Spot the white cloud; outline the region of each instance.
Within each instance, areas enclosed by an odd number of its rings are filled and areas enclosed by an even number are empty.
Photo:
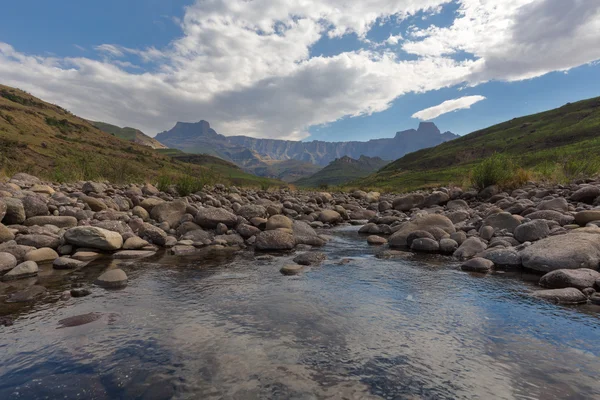
[[[432,120],[444,114],[463,109],[469,109],[474,104],[486,99],[486,97],[478,95],[466,96],[459,98],[445,101],[438,105],[424,109],[413,114],[411,118],[416,118],[422,120]]]
[[[411,28],[386,40],[385,45],[395,45],[416,56],[414,60],[403,60],[388,47],[369,44],[366,35],[374,24],[393,19],[399,21],[418,12],[435,13],[452,0],[364,0],[360,1],[274,0],[201,0],[188,7],[180,23],[183,34],[165,48],[132,49],[116,44],[97,45],[100,60],[88,58],[62,58],[26,54],[0,42],[0,81],[22,88],[87,118],[138,127],[152,134],[171,127],[177,120],[192,121],[207,119],[222,133],[279,138],[304,138],[310,126],[332,122],[345,116],[367,115],[387,109],[396,98],[410,92],[420,93],[461,84],[473,85],[493,79],[508,80],[527,79],[551,71],[568,69],[600,59],[600,3],[589,0],[458,0],[461,9],[449,27]],[[324,37],[339,37],[354,32],[365,47],[328,57],[310,57],[310,48]]]

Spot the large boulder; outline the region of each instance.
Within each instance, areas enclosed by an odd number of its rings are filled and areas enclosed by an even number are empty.
[[[559,269],[578,269],[582,268],[597,269],[600,262],[600,234],[580,232],[572,232],[565,235],[552,236],[538,241],[521,251],[522,261],[523,266],[527,268],[543,272],[548,272]]]
[[[203,228],[208,229],[215,229],[219,223],[222,223],[229,227],[234,227],[237,223],[237,216],[230,212],[222,208],[203,208],[198,211],[195,218],[195,222]]]
[[[112,251],[120,249],[124,243],[121,234],[98,227],[86,226],[79,226],[67,230],[64,235],[66,242],[76,246],[96,249],[108,251]]]
[[[517,226],[521,225],[521,219],[518,217],[507,212],[501,212],[490,215],[484,219],[482,226],[488,226],[493,227],[495,231],[500,230],[505,230],[511,233],[513,233]]]
[[[570,198],[572,202],[581,202],[589,204],[592,204],[596,198],[600,196],[600,188],[596,186],[584,186],[573,193]]]
[[[398,231],[397,231],[389,238],[389,245],[392,247],[408,247],[407,239],[410,233],[421,230],[430,232],[434,228],[439,228],[450,234],[456,232],[455,228],[451,220],[442,215],[436,214],[427,214],[416,218],[403,224]]]
[[[418,194],[410,194],[405,196],[397,197],[393,200],[392,207],[396,210],[405,212],[418,207],[422,204],[425,199],[424,195]]]
[[[289,218],[283,215],[278,214],[270,217],[267,221],[265,230],[272,230],[276,229],[281,228],[291,229],[293,225],[293,221]]]
[[[527,218],[534,220],[539,219],[556,221],[562,226],[570,224],[574,221],[574,217],[570,215],[563,214],[557,211],[547,210],[542,210],[540,211],[536,211],[527,215]]]
[[[600,221],[600,209],[596,209],[594,210],[589,210],[581,211],[576,214],[575,215],[575,223],[576,223],[581,226],[585,226],[587,223],[595,221]]]
[[[48,225],[52,225],[56,226],[60,228],[69,228],[77,226],[77,218],[70,216],[34,216],[36,217],[31,217],[24,221],[24,226],[34,226],[36,225],[41,226]]]
[[[479,238],[475,237],[470,237],[465,240],[458,248],[454,253],[453,256],[463,260],[472,258],[486,249],[486,244],[482,242]]]
[[[292,229],[296,244],[301,244],[315,246],[320,246],[325,245],[326,241],[317,235],[316,231],[307,223],[304,221],[294,221],[293,224]]]
[[[22,201],[25,212],[27,218],[38,216],[44,216],[49,214],[49,210],[46,201],[42,198],[38,196],[27,196],[22,199]]]
[[[265,207],[261,205],[252,204],[248,204],[241,207],[237,212],[237,214],[243,217],[248,221],[256,217],[263,218],[267,216],[267,211]]]
[[[165,231],[160,228],[149,223],[143,223],[138,232],[141,237],[152,242],[154,244],[161,246],[165,246],[168,237]]]
[[[21,224],[25,221],[26,217],[25,209],[21,200],[14,198],[7,197],[2,199],[2,200],[6,206],[6,212],[2,222],[8,225],[17,224]]]
[[[546,237],[550,234],[550,230],[547,223],[543,220],[533,220],[533,221],[526,223],[520,225],[515,228],[514,233],[514,237],[520,242],[532,241],[536,241]]]
[[[443,192],[439,191],[435,191],[431,193],[431,194],[427,196],[421,205],[422,208],[432,207],[433,206],[446,204],[449,200],[450,199],[449,195]]]
[[[568,203],[564,197],[560,197],[549,200],[546,200],[539,203],[537,207],[538,210],[549,210],[561,212],[566,212],[569,208]]]
[[[561,289],[540,290],[533,293],[534,297],[549,301],[560,304],[582,304],[587,302],[587,297],[579,289],[573,288],[565,288]]]
[[[38,248],[40,249],[33,250],[25,254],[25,260],[29,261],[33,261],[37,263],[41,263],[46,262],[53,261],[59,257],[59,256],[55,250],[51,248]]]
[[[319,215],[318,220],[324,223],[336,223],[341,221],[342,217],[339,212],[332,210],[323,210]]]
[[[551,289],[556,289],[572,287],[582,290],[584,289],[593,287],[597,279],[600,279],[600,272],[584,268],[572,270],[564,269],[555,270],[543,275],[539,282],[540,286]]]
[[[181,219],[185,214],[188,205],[186,201],[180,199],[169,202],[161,203],[152,208],[150,215],[152,218],[158,222],[167,222],[171,228],[175,228],[179,223]]]
[[[478,254],[478,256],[492,261],[495,265],[499,266],[512,267],[518,267],[522,265],[521,255],[518,251],[513,248],[508,248],[496,247],[494,248],[489,248],[482,252]]]
[[[262,232],[256,236],[255,248],[259,250],[290,250],[294,248],[296,243],[293,233],[289,230],[285,229],[277,229],[273,230]]]

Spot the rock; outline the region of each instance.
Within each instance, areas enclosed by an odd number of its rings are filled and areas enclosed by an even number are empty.
[[[4,252],[0,252],[0,275],[14,268],[15,268],[18,263],[18,262],[15,256],[9,253]]]
[[[371,210],[364,209],[361,209],[357,210],[351,211],[350,215],[350,219],[355,220],[368,220],[376,216],[377,214],[375,211]]]
[[[581,226],[584,226],[590,222],[596,221],[600,221],[600,209],[596,209],[594,210],[589,210],[578,212],[575,216],[575,223]]]
[[[595,293],[591,295],[589,299],[591,303],[596,305],[600,305],[600,293]]]
[[[86,296],[91,294],[91,290],[90,290],[86,288],[75,288],[70,290],[70,295],[75,298],[82,297]]]
[[[2,222],[7,225],[17,224],[21,224],[25,221],[26,217],[25,210],[23,204],[21,200],[14,198],[6,197],[1,200],[6,206],[6,212]]]
[[[113,258],[116,259],[133,259],[146,258],[155,255],[156,253],[155,251],[147,250],[122,250],[113,254]]]
[[[19,262],[25,261],[25,254],[31,250],[36,249],[30,246],[19,245],[14,241],[11,241],[0,244],[0,252],[4,252],[12,254],[17,260]]]
[[[139,205],[143,208],[148,212],[149,212],[156,206],[165,202],[165,200],[157,198],[151,197],[143,200]]]
[[[147,210],[144,208],[140,206],[135,206],[132,210],[132,214],[140,218],[144,221],[147,222],[150,217],[150,216]]]
[[[454,253],[453,256],[463,260],[471,258],[480,253],[486,249],[486,245],[479,238],[475,237],[470,237],[465,240]]]
[[[382,245],[387,244],[388,240],[380,236],[375,235],[371,235],[367,237],[367,243],[371,245]]]
[[[82,196],[80,199],[86,204],[87,204],[92,211],[97,212],[108,209],[108,206],[101,199],[89,196]]]
[[[409,195],[398,197],[393,200],[392,205],[393,208],[398,211],[410,211],[411,209],[419,207],[421,203],[425,200],[424,196],[420,194],[409,194]]]
[[[261,232],[262,231],[258,228],[251,225],[245,224],[241,224],[237,226],[236,231],[245,239],[247,239]]]
[[[545,300],[560,304],[582,304],[587,302],[587,298],[579,289],[573,288],[564,288],[560,289],[540,290],[533,293],[534,297]]]
[[[195,219],[195,223],[196,223],[203,228],[208,229],[215,229],[219,223],[223,223],[229,227],[234,227],[237,223],[237,216],[226,210],[221,208],[202,208],[197,212]]]
[[[53,263],[53,268],[58,270],[69,269],[74,269],[83,267],[87,265],[87,263],[83,261],[81,261],[68,257],[61,257],[56,259],[55,259]]]
[[[263,218],[267,216],[267,212],[266,208],[260,205],[249,204],[241,207],[237,212],[237,214],[243,217],[248,221],[256,217]]]
[[[121,288],[127,286],[128,278],[124,271],[120,269],[112,269],[105,272],[99,277],[96,279],[95,284],[104,288],[108,288],[112,289],[117,288]]]
[[[97,249],[107,251],[112,251],[120,249],[123,244],[123,237],[118,233],[97,227],[87,226],[80,226],[78,227],[70,228],[65,232],[64,237],[67,242],[76,246]]]
[[[408,247],[407,240],[409,234],[415,231],[429,231],[433,228],[440,228],[450,234],[455,233],[455,228],[452,222],[447,217],[436,214],[428,214],[416,218],[403,224],[389,239],[389,243],[391,247]]]
[[[283,215],[274,215],[270,217],[269,218],[266,223],[266,230],[272,230],[280,228],[292,229],[293,223],[293,221],[289,218]]]
[[[255,248],[259,250],[289,250],[293,249],[296,243],[294,236],[289,230],[285,229],[276,229],[262,232],[256,236]]]
[[[465,262],[460,266],[463,271],[476,272],[482,273],[489,272],[493,268],[494,264],[491,260],[479,257],[475,257]]]
[[[167,233],[163,230],[149,223],[144,223],[139,230],[139,235],[142,237],[159,246],[165,246],[167,242]]]
[[[513,248],[490,248],[478,254],[479,257],[485,258],[493,262],[496,266],[513,267],[517,267],[521,266],[522,262],[520,253]]]
[[[150,215],[152,218],[158,222],[167,222],[171,228],[177,227],[181,219],[186,213],[186,211],[188,204],[185,200],[175,200],[173,201],[159,204],[152,208]]]
[[[26,216],[26,218],[29,218],[37,216],[45,216],[49,214],[49,210],[45,200],[37,196],[26,196],[22,201]]]
[[[514,237],[521,243],[529,241],[532,242],[546,237],[550,234],[550,230],[547,223],[543,220],[532,220],[531,222],[525,223],[518,226],[514,231]]]
[[[72,254],[72,258],[81,261],[91,261],[96,259],[102,256],[102,254],[98,252],[92,251],[84,251],[78,250],[73,256]]]
[[[439,241],[439,247],[440,253],[445,254],[452,254],[456,251],[459,246],[459,244],[454,240],[450,238],[444,238]]]
[[[490,215],[484,219],[482,226],[491,226],[495,231],[504,230],[513,233],[517,226],[521,225],[521,219],[509,213],[505,212],[501,212],[494,214]]]
[[[293,224],[292,229],[296,244],[301,244],[313,246],[321,246],[325,244],[326,240],[318,236],[315,230],[307,223],[303,221],[294,221]]]
[[[47,291],[45,287],[38,285],[34,285],[21,291],[11,294],[5,302],[11,303],[20,302],[29,302],[34,300],[38,297],[46,293]]]
[[[24,221],[23,225],[28,226],[37,226],[52,225],[61,228],[69,228],[77,226],[78,223],[77,218],[70,216],[36,216],[34,217],[28,218]]]
[[[456,211],[461,210],[468,211],[470,208],[467,202],[463,200],[459,199],[455,200],[450,200],[446,205],[447,209],[451,211]]]
[[[534,220],[541,219],[545,220],[549,220],[558,222],[561,226],[568,225],[574,221],[574,217],[570,215],[566,215],[556,211],[548,210],[544,210],[542,211],[536,211],[527,215],[527,218]]]
[[[4,218],[6,214],[7,209],[7,205],[3,202],[1,198],[0,199],[0,220],[1,222]]]
[[[341,221],[342,217],[339,212],[332,210],[322,210],[318,217],[318,220],[324,223],[333,224]]]
[[[567,212],[569,208],[568,203],[565,198],[561,197],[560,197],[540,202],[536,209],[541,210],[550,210],[559,212],[564,213],[562,212]]]
[[[25,261],[33,261],[37,263],[52,261],[58,258],[59,256],[57,252],[51,248],[38,248],[40,249],[33,250],[25,254]]]
[[[137,236],[134,236],[129,238],[124,242],[123,247],[124,250],[138,250],[143,248],[149,245],[149,243],[145,240],[144,240]]]
[[[406,240],[407,247],[411,246],[413,241],[420,238],[427,238],[435,240],[436,239],[434,235],[429,232],[421,230],[411,232],[407,237]]]
[[[413,240],[410,247],[412,251],[424,252],[435,253],[439,251],[439,244],[436,240],[428,238],[418,238]]]
[[[553,236],[540,240],[525,248],[521,253],[523,266],[530,269],[544,272],[548,272],[559,269],[578,269],[582,268],[597,269],[600,262],[600,235],[596,234],[572,232],[564,235]]]
[[[467,239],[467,236],[465,232],[463,231],[458,231],[454,233],[452,233],[449,238],[457,242],[459,246]]]
[[[45,185],[37,184],[33,186],[32,186],[29,190],[35,193],[45,194],[47,195],[51,195],[55,193],[55,190],[50,187],[51,186]]]
[[[303,270],[304,268],[300,265],[286,265],[280,269],[280,272],[284,275],[295,275],[300,274]]]
[[[556,289],[572,287],[582,290],[586,288],[590,288],[594,286],[596,280],[600,278],[600,272],[589,269],[583,268],[574,270],[564,269],[555,270],[543,275],[539,282],[540,286],[551,289]]]
[[[38,248],[46,247],[54,249],[58,248],[60,245],[60,240],[58,237],[39,234],[30,234],[28,235],[21,235],[16,238],[16,242],[20,245],[29,246],[33,247]]]
[[[434,191],[428,196],[425,199],[421,205],[420,204],[421,208],[427,208],[438,205],[442,205],[446,204],[449,200],[449,195],[443,192],[438,191]]]
[[[318,252],[309,252],[298,255],[292,260],[300,265],[311,265],[318,264],[327,259],[327,257],[324,253]]]
[[[36,262],[32,261],[26,261],[20,264],[19,264],[2,277],[2,281],[6,281],[20,279],[37,276],[38,272],[38,266]]]
[[[85,182],[82,187],[82,191],[87,194],[94,192],[95,193],[100,194],[104,192],[107,188],[106,184],[95,182]]]
[[[479,231],[479,236],[484,240],[489,241],[493,236],[495,231],[493,227],[488,225],[486,226],[482,226]]]
[[[581,202],[589,204],[592,204],[596,198],[600,196],[600,189],[596,186],[585,186],[574,192],[569,199],[574,202]]]
[[[0,243],[2,243],[10,241],[15,239],[15,236],[7,227],[0,223]]]

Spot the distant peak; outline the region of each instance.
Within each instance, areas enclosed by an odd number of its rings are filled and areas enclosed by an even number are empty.
[[[422,133],[430,133],[441,134],[441,132],[435,124],[436,123],[430,122],[420,122],[417,132]]]

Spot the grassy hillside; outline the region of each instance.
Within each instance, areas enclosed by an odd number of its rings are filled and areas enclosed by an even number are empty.
[[[159,177],[168,177],[175,182],[183,177],[197,184],[223,182],[258,186],[268,183],[277,184],[280,182],[272,181],[264,182],[235,168],[228,166],[213,167],[222,160],[214,161],[204,158],[204,162],[188,163],[158,152],[149,147],[126,141],[102,131],[83,119],[76,116],[59,106],[47,103],[23,91],[0,84],[0,172],[7,176],[19,172],[26,172],[50,180],[64,182],[82,180],[98,180],[105,179],[117,183],[140,182],[157,182]]]
[[[321,170],[321,166],[298,160],[291,159],[289,160],[274,160],[262,161],[266,166],[254,168],[254,171],[257,175],[270,177],[287,182],[293,182],[305,177],[311,176]]]
[[[391,163],[377,173],[352,183],[360,185],[376,187],[397,191],[451,184],[461,184],[469,180],[473,172],[485,160],[494,154],[500,153],[510,158],[512,165],[517,166],[528,175],[543,179],[567,178],[579,172],[593,172],[596,165],[600,166],[600,97],[567,104],[556,109],[511,120],[464,136],[437,146],[411,153]]]
[[[304,187],[312,187],[314,188],[327,185],[337,186],[342,185],[355,180],[369,175],[383,167],[387,162],[378,157],[370,157],[362,156],[357,160],[344,156],[333,161],[321,170],[309,177],[300,179],[294,183],[299,186]]]
[[[148,136],[138,129],[127,127],[122,128],[117,126],[102,122],[94,121],[89,121],[92,125],[105,132],[124,140],[147,146],[156,149],[162,149],[167,147],[153,138]]]

